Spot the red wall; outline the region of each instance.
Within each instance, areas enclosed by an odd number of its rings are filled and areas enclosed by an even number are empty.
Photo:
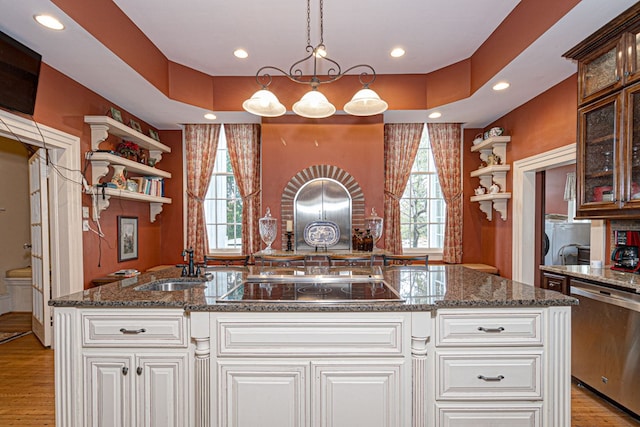
[[[573,164],[550,169],[545,172],[545,214],[562,214],[566,215],[568,211],[568,202],[564,200],[564,193],[567,175],[568,173],[576,171],[576,165]]]
[[[166,195],[173,198],[173,204],[167,205],[154,223],[150,222],[149,204],[111,198],[109,209],[101,212],[99,221],[104,237],[100,239],[97,234],[90,232],[83,232],[83,259],[85,287],[89,285],[92,279],[104,276],[119,269],[134,268],[143,271],[151,266],[179,261],[179,252],[182,248],[182,228],[174,224],[182,224],[182,206],[181,201],[182,177],[181,132],[161,132],[162,142],[172,148],[173,152],[164,156],[162,162],[158,164],[159,168],[172,172],[174,178],[167,182]],[[84,123],[84,115],[104,115],[112,105],[121,110],[125,124],[132,118],[140,123],[145,133],[149,128],[148,124],[43,63],[42,65],[34,119],[38,122],[79,137],[82,155],[90,149],[90,127]],[[138,217],[138,259],[118,263],[117,250],[117,219],[119,215]],[[91,196],[83,195],[83,206],[91,206]],[[111,138],[103,144],[116,144],[118,140]],[[90,165],[85,175],[90,182]],[[97,224],[91,222],[91,227],[97,229]]]
[[[343,116],[319,120],[309,120],[288,116],[279,119],[266,121],[262,127],[262,200],[263,212],[269,206],[273,215],[280,219],[280,201],[283,190],[293,176],[309,166],[327,164],[338,166],[353,176],[362,188],[365,199],[365,212],[369,213],[372,207],[381,213],[383,209],[384,176],[383,151],[384,128],[381,115],[375,118],[361,119]],[[280,236],[272,247],[281,248]]]
[[[577,116],[576,112],[577,98],[577,81],[575,74],[486,127],[499,126],[505,128],[505,134],[511,136],[511,142],[507,145],[506,158],[509,163],[576,142]],[[513,202],[508,202],[508,218],[505,222],[494,214],[493,221],[488,221],[478,206],[469,206],[470,216],[465,206],[464,233],[465,243],[464,247],[463,262],[480,262],[496,266],[502,276],[510,278],[512,262],[512,226]],[[479,165],[478,155],[470,151],[474,130],[469,130],[465,132],[464,149],[464,176],[469,177],[468,173]],[[464,186],[465,201],[472,196],[472,188],[477,187],[477,179],[470,179],[474,184]],[[512,191],[512,177],[508,173],[506,191]],[[474,238],[479,238],[479,242],[468,242]]]
[[[357,180],[364,192],[367,212],[373,207],[382,212],[384,182],[383,169],[383,141],[384,127],[381,116],[364,119],[340,116],[319,121],[308,120],[290,116],[264,121],[262,128],[262,157],[263,210],[268,206],[279,217],[281,192],[291,177],[304,168],[317,164],[334,164],[347,171]],[[183,248],[182,139],[180,131],[161,131],[162,142],[172,147],[172,153],[165,155],[159,167],[173,173],[172,179],[167,181],[166,193],[174,202],[165,206],[155,222],[149,222],[149,208],[148,204],[112,199],[109,209],[101,213],[100,223],[105,236],[102,240],[90,232],[83,233],[85,286],[93,279],[123,268],[146,269],[157,264],[172,264],[180,261],[180,252]],[[504,127],[513,140],[507,147],[508,163],[574,142],[576,137],[576,77],[573,76],[491,124]],[[83,116],[104,114],[113,104],[53,69],[43,64],[35,115],[36,121],[80,137],[83,154],[90,149],[90,129],[83,121]],[[511,253],[512,203],[508,205],[508,221],[495,218],[489,223],[475,203],[466,202],[464,206],[464,221],[463,262],[480,262],[497,266],[505,277],[511,276]],[[139,259],[118,264],[117,257],[117,215],[135,216],[139,217]],[[468,129],[464,133],[464,198],[468,201],[478,184],[476,179],[467,178],[471,170],[477,169],[480,161],[477,155],[470,152],[473,137],[480,130]],[[115,104],[122,112],[126,123],[131,117],[141,123],[145,132],[150,126]],[[91,206],[90,196],[84,196],[82,205]],[[507,179],[507,191],[511,191],[511,180]]]

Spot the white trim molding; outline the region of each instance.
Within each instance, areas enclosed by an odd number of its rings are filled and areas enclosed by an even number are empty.
[[[576,143],[568,145],[513,162],[513,182],[512,201],[513,205],[512,236],[512,280],[530,284],[534,283],[536,268],[534,264],[535,256],[535,245],[530,244],[535,241],[535,178],[536,172],[550,168],[576,163]]]
[[[82,196],[82,180],[80,160],[80,138],[21,117],[0,109],[0,136],[15,140],[37,147],[48,149],[49,159],[56,169],[49,173],[49,204],[57,209],[50,209],[51,280],[52,298],[84,290],[83,267],[82,220],[81,216]]]

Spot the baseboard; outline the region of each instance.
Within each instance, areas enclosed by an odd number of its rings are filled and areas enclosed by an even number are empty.
[[[5,314],[11,312],[12,308],[12,303],[11,296],[8,294],[2,294],[4,295],[0,295],[0,315]]]

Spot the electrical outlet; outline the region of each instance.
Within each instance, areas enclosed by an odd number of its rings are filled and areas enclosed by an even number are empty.
[[[88,219],[84,219],[82,222],[82,227],[83,231],[89,231],[89,223]]]
[[[85,219],[89,219],[89,207],[85,206],[83,206],[82,209],[82,218]]]

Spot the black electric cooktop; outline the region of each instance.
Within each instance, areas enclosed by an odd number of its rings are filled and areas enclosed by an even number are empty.
[[[253,269],[243,282],[218,299],[219,302],[289,302],[322,303],[377,302],[403,301],[399,294],[383,280],[382,272],[378,267],[369,268],[349,269],[328,268],[284,269],[280,268],[268,269]]]

